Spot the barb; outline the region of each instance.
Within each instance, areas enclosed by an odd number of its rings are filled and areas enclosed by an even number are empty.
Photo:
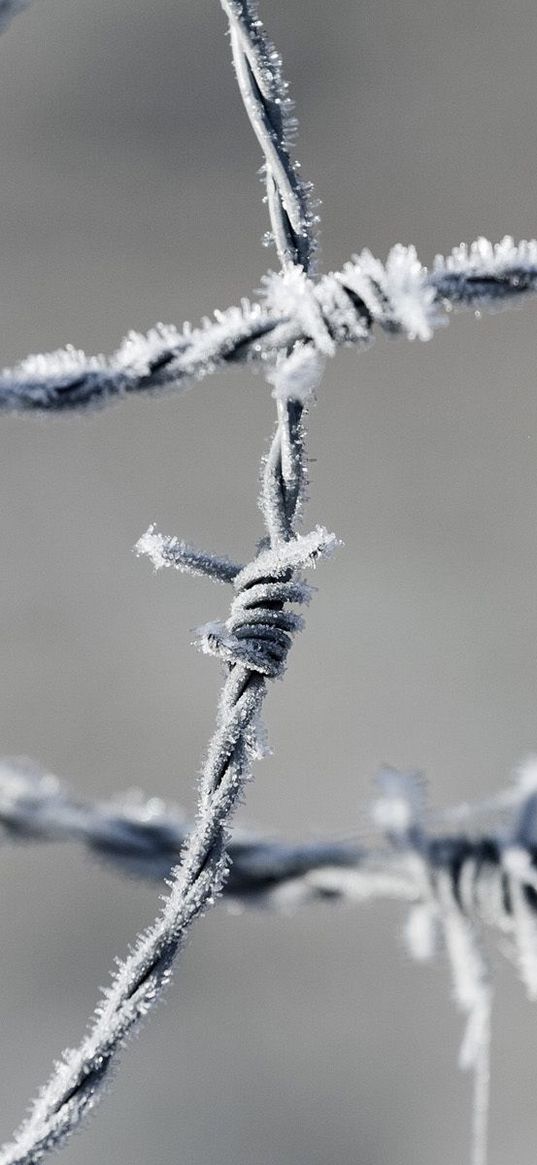
[[[243,300],[241,305],[216,314],[196,328],[158,325],[145,335],[130,333],[113,357],[89,357],[72,347],[47,355],[31,356],[0,375],[0,411],[69,411],[107,404],[133,394],[184,390],[215,372],[243,364],[270,375],[281,355],[286,356],[299,344],[312,345],[321,353],[332,356],[340,346],[365,346],[371,339],[375,325],[387,334],[429,340],[437,327],[446,324],[451,309],[498,310],[519,301],[537,290],[537,241],[515,243],[508,235],[496,246],[481,238],[470,246],[457,247],[447,258],[437,257],[431,272],[421,265],[413,247],[394,246],[384,265],[366,251],[345,265],[342,271],[323,276],[314,285],[298,268],[265,278],[260,303]]]
[[[209,577],[216,581],[224,583],[233,582],[243,569],[242,565],[233,563],[228,558],[201,551],[174,537],[163,535],[157,532],[153,523],[137,543],[135,549],[137,553],[146,555],[152,562],[156,570],[172,566],[184,573]]]

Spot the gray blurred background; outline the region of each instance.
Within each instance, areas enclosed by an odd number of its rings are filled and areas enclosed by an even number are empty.
[[[311,498],[308,519],[336,530],[346,547],[315,575],[319,589],[283,684],[274,685],[266,710],[274,756],[259,767],[239,821],[292,838],[359,829],[379,763],[422,768],[435,806],[497,790],[520,758],[536,747],[536,306],[494,317],[459,317],[429,345],[380,339],[369,353],[345,352],[331,364],[310,422]],[[192,627],[225,613],[226,593],[169,571],[156,577],[130,550],[150,521],[199,544],[244,559],[261,533],[256,501],[258,464],[273,428],[273,402],[263,381],[244,372],[212,379],[183,397],[131,402],[87,418],[3,419],[0,425],[1,642],[0,753],[32,755],[87,797],[137,786],[191,808],[220,680],[218,665],[191,649]],[[112,351],[128,329],[192,319],[252,292],[275,257],[259,245],[267,224],[256,170],[261,160],[235,90],[223,15],[216,0],[87,0],[37,0],[0,41],[0,184],[2,364],[70,342],[89,351]],[[120,1073],[91,1126],[63,1151],[66,1163],[135,1165],[448,1165],[467,1160],[470,1123],[469,1084],[455,1068],[462,1023],[452,1007],[446,966],[414,967],[403,950],[399,909],[378,905],[360,910],[312,909],[292,918],[215,910],[197,929],[163,1004],[124,1056]],[[415,242],[424,262],[463,239],[536,234],[537,11],[533,1],[337,0],[328,7],[301,0],[264,0],[263,16],[283,55],[302,126],[298,154],[323,203],[322,259],[334,268],[365,244],[383,257],[394,242]],[[70,848],[5,846],[0,851],[0,1124],[7,1137],[62,1047],[77,1041],[114,960],[156,912],[159,888],[121,879]],[[512,968],[499,966],[493,1054],[492,1164],[534,1161],[537,1011],[526,1003]]]

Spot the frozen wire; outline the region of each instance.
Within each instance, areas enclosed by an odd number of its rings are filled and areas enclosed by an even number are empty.
[[[278,426],[262,471],[261,507],[266,533],[254,560],[243,568],[161,535],[151,526],[137,545],[138,552],[147,555],[156,567],[170,565],[232,584],[235,593],[227,621],[209,624],[201,633],[201,647],[225,660],[226,677],[220,697],[216,730],[210,742],[200,782],[196,820],[184,842],[178,866],[173,870],[164,906],[151,927],[137,939],[98,1006],[90,1029],[77,1048],[66,1051],[11,1141],[0,1150],[0,1165],[34,1165],[49,1151],[61,1146],[99,1099],[103,1084],[127,1037],[160,996],[171,975],[173,963],[193,922],[211,905],[224,886],[228,873],[228,827],[251,771],[253,759],[263,755],[264,745],[260,715],[269,679],[282,675],[294,633],[302,626],[301,618],[287,606],[309,601],[310,591],[302,579],[302,572],[335,549],[336,539],[320,527],[305,536],[296,532],[304,482],[303,395],[296,401],[289,390],[277,399]],[[136,368],[135,377],[151,377],[170,362],[162,350],[167,345],[184,354],[184,342],[160,328],[147,342],[131,335],[121,353],[119,366]],[[99,395],[99,382],[106,383],[105,397],[111,390],[105,362],[93,360],[83,373],[84,357],[70,351],[53,357],[53,368],[72,397],[74,376],[79,403],[84,396],[84,377],[88,374],[93,385],[90,395]],[[241,22],[241,36],[249,35],[254,56],[267,44],[258,38],[258,24]],[[208,326],[203,342],[204,360],[215,360],[215,337]],[[251,6],[234,4],[233,13],[240,11],[250,20]],[[229,315],[220,321],[222,341],[231,324]],[[280,382],[285,383],[285,363],[280,369]],[[37,368],[43,370],[43,358],[37,358]],[[39,399],[49,399],[47,386]],[[76,826],[83,829],[79,813]]]
[[[484,814],[501,813],[499,828],[466,832],[446,832],[452,810],[424,814],[418,843],[411,831],[402,842],[401,822],[409,815],[403,797],[395,808],[384,791],[374,804],[374,819],[383,839],[382,844],[321,837],[298,842],[267,838],[246,830],[232,831],[229,842],[230,869],[223,893],[249,906],[283,906],[287,890],[297,906],[316,901],[352,903],[380,895],[415,902],[421,909],[411,920],[415,951],[425,943],[420,926],[429,924],[420,907],[430,908],[431,881],[442,871],[456,899],[464,902],[465,915],[514,936],[520,952],[521,975],[530,998],[537,991],[537,944],[529,946],[528,922],[537,923],[537,836],[533,830],[522,844],[512,840],[521,808],[520,794],[515,788],[472,805],[474,824]],[[0,761],[0,832],[8,843],[53,842],[77,842],[121,872],[155,880],[163,880],[177,861],[192,825],[184,814],[136,791],[104,801],[89,802],[73,796],[62,782],[26,759],[6,758]],[[505,801],[510,800],[513,834],[505,817]],[[506,878],[511,889],[505,896]],[[299,599],[305,593],[297,588]]]
[[[163,390],[183,391],[215,372],[243,364],[272,375],[280,356],[288,356],[298,344],[315,347],[319,354],[333,355],[340,346],[365,346],[372,337],[375,326],[387,333],[428,340],[454,309],[497,310],[522,300],[537,289],[537,241],[515,243],[509,235],[495,246],[482,238],[468,247],[457,247],[447,258],[437,257],[431,271],[419,263],[414,247],[394,247],[384,265],[364,251],[339,272],[322,276],[314,284],[299,268],[266,278],[260,301],[220,311],[196,328],[158,325],[145,334],[130,333],[113,356],[88,356],[71,346],[47,355],[29,356],[13,368],[0,373],[0,411],[66,412],[104,405],[134,394],[154,393]]]
[[[291,158],[290,149],[296,130],[287,84],[283,77],[281,57],[267,36],[259,16],[256,0],[220,0],[228,19],[235,73],[245,109],[264,156],[264,174],[273,238],[283,269],[297,267],[311,275],[315,250],[314,226],[317,220],[311,207],[311,186],[300,178],[298,165]]]

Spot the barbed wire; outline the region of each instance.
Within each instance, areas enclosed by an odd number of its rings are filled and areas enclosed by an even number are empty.
[[[519,771],[516,783],[508,790],[474,805],[465,804],[432,814],[426,811],[423,782],[416,776],[384,768],[377,778],[378,791],[370,810],[376,840],[318,839],[297,844],[262,838],[242,830],[228,839],[230,864],[222,889],[233,908],[258,907],[288,911],[319,902],[354,904],[375,900],[400,900],[409,910],[405,931],[409,951],[419,962],[432,957],[442,942],[451,968],[455,997],[467,1018],[459,1063],[474,1072],[474,1108],[473,1165],[484,1165],[486,1152],[492,988],[483,936],[485,929],[500,932],[502,951],[515,962],[529,999],[537,999],[537,759],[530,759]],[[177,859],[191,828],[183,817],[155,798],[144,800],[140,795],[91,804],[73,798],[56,778],[27,761],[7,759],[0,763],[0,826],[7,838],[19,841],[83,841],[91,851],[113,863],[120,871],[162,880]],[[467,828],[448,832],[453,822],[467,822]],[[482,828],[489,817],[494,824]]]
[[[298,164],[291,160],[290,149],[297,128],[293,113],[293,105],[288,94],[288,86],[283,76],[281,57],[267,36],[258,15],[258,5],[252,0],[221,0],[221,5],[228,18],[234,68],[244,107],[264,155],[263,175],[266,187],[266,196],[272,227],[272,236],[282,268],[300,267],[308,274],[312,273],[316,248],[315,227],[318,221],[311,204],[311,185],[300,178]]]
[[[505,883],[506,870],[511,878],[515,853],[519,879],[526,888],[528,910],[537,914],[537,812],[537,764],[532,759],[523,766],[513,788],[484,801],[454,807],[432,814],[425,809],[418,778],[386,768],[377,776],[378,791],[370,807],[370,818],[384,844],[370,842],[371,827],[360,841],[357,837],[319,838],[298,842],[286,842],[242,829],[230,834],[228,849],[230,864],[223,895],[247,906],[296,907],[313,901],[354,902],[379,895],[417,902],[423,898],[423,881],[408,855],[416,852],[417,833],[396,827],[396,815],[420,825],[420,853],[425,853],[433,883],[441,871],[449,876],[451,889],[469,917],[509,934],[515,926],[513,897]],[[0,831],[9,842],[80,842],[123,874],[163,881],[178,860],[192,825],[177,808],[168,808],[160,798],[147,798],[139,791],[92,803],[75,797],[61,781],[25,758],[6,758],[0,761]],[[467,828],[452,832],[452,821],[468,821]],[[491,818],[494,824],[485,829],[482,822]]]
[[[333,551],[338,541],[319,526],[306,536],[297,533],[305,478],[303,421],[304,407],[318,372],[317,361],[298,345],[279,361],[274,371],[278,421],[271,447],[262,467],[261,507],[266,533],[252,562],[241,568],[156,533],[151,527],[136,546],[138,553],[148,555],[156,567],[169,562],[172,545],[174,566],[232,584],[234,595],[227,621],[208,624],[200,630],[200,648],[224,660],[226,675],[220,698],[216,730],[210,743],[200,782],[196,819],[184,841],[179,864],[173,871],[163,909],[118,968],[97,1009],[90,1029],[77,1048],[67,1051],[32,1105],[29,1114],[11,1141],[0,1150],[0,1165],[35,1165],[47,1152],[63,1144],[98,1100],[105,1080],[122,1044],[143,1015],[154,1005],[171,976],[172,965],[191,926],[223,889],[229,866],[227,828],[251,772],[252,760],[263,755],[264,730],[259,719],[269,680],[282,675],[293,635],[302,627],[302,619],[288,606],[307,603],[312,591],[301,578],[302,571]],[[250,36],[257,68],[271,50],[249,3],[231,5],[232,36]],[[281,191],[281,172],[287,170],[289,184],[300,190],[282,138],[273,190]],[[265,163],[269,178],[274,164],[274,125],[264,121],[266,142]],[[284,200],[278,196],[269,199],[269,209],[281,229]],[[303,223],[303,257],[306,264],[311,243],[308,222]],[[266,101],[259,93],[258,106],[263,109]]]
[[[526,766],[516,791],[493,800],[490,809],[508,814],[501,828],[472,835],[471,830],[443,831],[449,819],[459,825],[485,812],[485,806],[457,808],[435,822],[425,811],[421,784],[392,770],[384,770],[373,818],[381,839],[375,848],[352,840],[291,845],[244,836],[228,837],[227,828],[256,758],[264,754],[264,733],[259,717],[269,679],[281,676],[292,640],[303,620],[287,606],[307,603],[311,594],[301,572],[335,549],[336,539],[319,526],[306,536],[296,533],[305,488],[303,415],[322,374],[324,360],[344,345],[366,346],[374,329],[427,341],[454,309],[497,309],[537,290],[537,241],[516,243],[508,236],[495,246],[483,239],[436,259],[430,271],[419,263],[414,247],[393,247],[384,265],[365,250],[337,272],[314,279],[317,219],[309,185],[303,182],[290,152],[294,123],[279,56],[264,32],[253,0],[220,0],[229,21],[233,59],[243,102],[263,152],[268,209],[281,272],[265,275],[258,301],[217,313],[197,328],[156,325],[146,336],[131,332],[113,357],[88,357],[71,347],[48,355],[32,356],[0,375],[0,410],[59,412],[105,404],[133,393],[184,388],[215,372],[240,363],[262,371],[273,386],[279,423],[262,474],[261,506],[266,532],[252,561],[244,567],[148,529],[136,547],[158,567],[169,566],[204,575],[235,589],[228,619],[201,628],[199,646],[222,659],[226,673],[215,730],[202,774],[196,820],[192,827],[157,806],[82,805],[47,777],[4,766],[0,776],[0,821],[7,836],[21,838],[78,838],[125,869],[162,876],[163,864],[176,861],[163,910],[120,965],[79,1048],[67,1051],[12,1141],[0,1150],[0,1165],[32,1165],[64,1142],[98,1100],[102,1083],[128,1034],[161,995],[189,927],[224,888],[235,901],[287,907],[321,899],[352,901],[378,897],[403,899],[410,907],[406,930],[410,951],[419,960],[430,956],[440,935],[451,967],[455,997],[467,1020],[460,1063],[474,1073],[472,1164],[486,1165],[492,987],[483,940],[483,928],[494,925],[513,945],[509,948],[530,998],[537,998],[537,765]],[[27,0],[0,0],[0,29]]]
[[[122,797],[91,803],[74,796],[57,778],[25,759],[7,758],[0,762],[0,838],[11,843],[50,842],[82,842],[94,856],[103,859],[123,874],[162,881],[178,861],[192,823],[178,809],[166,807],[160,799],[132,792]],[[228,850],[231,863],[223,894],[245,903],[258,904],[274,890],[322,868],[352,867],[359,861],[360,849],[354,842],[322,841],[290,843],[264,838],[241,829],[230,834]],[[331,896],[331,883],[327,883],[326,897]]]
[[[333,550],[337,541],[320,527],[305,536],[295,534],[294,525],[301,496],[296,481],[303,478],[302,406],[293,401],[278,402],[279,424],[265,464],[261,505],[268,534],[254,560],[238,573],[233,581],[235,595],[227,623],[212,623],[202,630],[201,648],[226,660],[227,677],[221,694],[217,729],[210,744],[200,783],[197,818],[187,835],[162,913],[120,965],[96,1012],[91,1030],[77,1049],[67,1051],[12,1142],[0,1150],[0,1165],[32,1165],[51,1149],[61,1145],[97,1101],[102,1084],[119,1049],[139,1019],[147,1013],[170,978],[172,964],[192,923],[212,904],[224,885],[228,870],[226,826],[249,778],[253,757],[262,755],[263,733],[258,722],[268,679],[282,674],[293,633],[300,629],[299,617],[286,609],[287,604],[308,602],[310,590],[300,579],[300,572]],[[138,551],[154,557],[156,549],[153,530],[139,542]],[[289,469],[284,454],[288,447],[293,453]],[[78,829],[84,829],[79,813]]]
[[[315,284],[299,266],[265,276],[258,303],[244,299],[240,306],[216,312],[197,327],[158,324],[145,335],[131,331],[113,357],[89,356],[71,346],[49,354],[29,356],[11,370],[0,372],[0,411],[70,411],[108,404],[134,394],[156,393],[166,390],[183,391],[211,374],[242,365],[265,373],[298,344],[312,345],[325,356],[333,356],[340,346],[365,347],[371,340],[375,326],[387,334],[427,340],[447,321],[451,310],[498,310],[519,301],[537,290],[537,240],[516,242],[509,236],[493,246],[486,238],[454,249],[446,258],[438,256],[431,271],[420,263],[414,247],[394,246],[384,265],[365,250],[337,272],[321,276]]]

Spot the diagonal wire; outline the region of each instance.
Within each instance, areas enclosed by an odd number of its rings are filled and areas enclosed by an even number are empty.
[[[65,785],[30,761],[17,758],[6,758],[0,762],[0,838],[10,843],[67,842],[83,844],[93,855],[104,859],[120,872],[154,880],[164,880],[178,860],[192,824],[179,810],[167,808],[159,799],[134,795],[92,803],[72,795]],[[231,865],[223,893],[256,905],[273,890],[321,868],[352,868],[358,861],[362,849],[353,842],[326,840],[296,843],[267,839],[243,830],[231,833],[228,848]]]
[[[92,1027],[78,1048],[67,1052],[31,1108],[30,1113],[11,1143],[0,1151],[0,1165],[33,1165],[49,1150],[60,1146],[94,1105],[117,1052],[135,1025],[156,1001],[170,977],[172,964],[192,923],[212,903],[225,884],[228,868],[226,827],[250,774],[251,762],[258,749],[258,717],[267,689],[267,676],[281,674],[294,625],[286,620],[284,632],[271,619],[277,613],[285,620],[284,599],[272,598],[271,585],[287,597],[282,587],[289,586],[292,602],[298,598],[296,572],[333,547],[334,540],[321,530],[301,540],[295,535],[293,526],[300,499],[292,473],[288,490],[282,447],[289,443],[295,450],[302,471],[302,407],[291,401],[280,408],[277,430],[265,466],[261,503],[270,544],[234,580],[238,595],[261,586],[263,593],[243,625],[249,629],[249,637],[239,638],[236,619],[226,641],[227,675],[221,695],[217,728],[211,742],[201,778],[197,819],[185,842],[180,864],[174,871],[163,910],[149,930],[142,935],[118,970],[96,1011]],[[260,628],[253,619],[255,611],[262,616]]]

